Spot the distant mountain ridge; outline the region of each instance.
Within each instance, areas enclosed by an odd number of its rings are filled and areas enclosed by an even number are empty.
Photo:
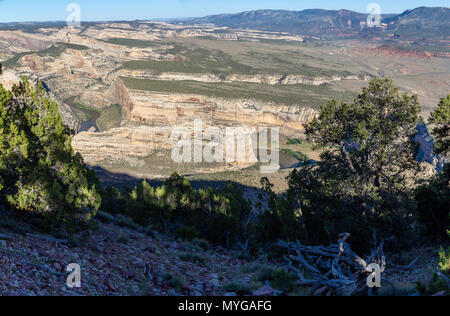
[[[345,10],[310,9],[302,11],[270,10],[260,10],[243,12],[235,14],[225,14],[187,19],[180,21],[189,24],[213,24],[217,26],[235,28],[249,28],[265,31],[288,32],[294,34],[324,36],[342,33],[350,35],[360,34],[367,30],[366,23],[368,14]],[[406,11],[400,14],[392,14],[382,15],[383,30],[388,33],[396,33],[400,36],[406,36],[429,35],[443,37],[450,37],[450,9],[443,7],[420,7],[415,9]]]
[[[434,8],[426,7],[420,7],[413,10],[408,10],[398,15],[390,17],[384,19],[383,22],[389,25],[388,30],[401,34],[414,35],[428,35],[432,36],[439,35],[443,37],[450,37],[450,8],[438,7]]]
[[[191,19],[187,20],[188,23],[204,24],[208,23],[220,26],[225,26],[235,28],[250,28],[268,31],[285,32],[301,34],[317,34],[329,29],[355,28],[360,30],[360,21],[365,20],[368,15],[346,10],[333,11],[320,9],[310,9],[302,11],[270,10],[262,10],[250,11],[234,14],[224,14]]]

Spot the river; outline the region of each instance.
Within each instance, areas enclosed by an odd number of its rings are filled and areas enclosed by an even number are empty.
[[[99,129],[96,123],[98,118],[100,117],[100,113],[98,111],[90,110],[86,108],[80,106],[76,103],[75,102],[75,96],[74,96],[65,100],[64,102],[72,108],[85,114],[89,117],[89,120],[82,122],[81,121],[81,126],[79,132],[94,131],[99,133]]]

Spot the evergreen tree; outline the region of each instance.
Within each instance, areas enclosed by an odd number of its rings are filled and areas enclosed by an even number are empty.
[[[72,137],[72,131],[63,124],[57,103],[46,96],[46,92],[40,81],[35,88],[24,78],[19,84],[14,86],[12,91],[7,91],[0,84],[0,199],[12,209],[26,212],[30,214],[39,214],[58,222],[86,222],[94,215],[100,204],[99,183],[94,173],[87,168],[79,154],[75,154],[71,145]]]
[[[432,114],[430,120],[430,124],[434,124],[433,134],[436,140],[435,145],[435,150],[437,154],[442,154],[445,156],[449,156],[450,138],[450,93],[446,97],[442,98],[436,110]]]
[[[447,242],[450,241],[447,231],[450,230],[450,166],[448,162],[444,166],[443,172],[424,185],[420,187],[416,190],[417,211],[418,219],[422,225],[422,232],[425,237],[436,239]],[[450,93],[446,98],[442,98],[437,108],[432,114],[430,120],[430,124],[434,124],[433,134],[435,137],[435,152],[442,155],[447,160],[449,155],[450,131]]]
[[[345,104],[334,100],[329,102],[327,106],[322,107],[319,117],[310,124],[307,129],[307,134],[319,150],[323,150],[321,169],[331,174],[327,178],[332,181],[337,180],[336,186],[348,194],[363,197],[368,197],[382,190],[388,192],[401,191],[405,189],[405,178],[412,171],[417,170],[417,164],[415,160],[417,148],[412,138],[416,133],[415,128],[420,119],[420,107],[416,96],[400,95],[398,90],[390,79],[375,79],[365,88],[353,104]],[[375,206],[366,204],[364,208],[368,211]]]
[[[409,240],[402,234],[407,233],[414,204],[405,180],[413,175],[420,168],[415,159],[418,147],[413,140],[416,133],[415,128],[420,119],[420,107],[416,96],[401,95],[390,79],[377,78],[370,82],[368,88],[363,88],[362,92],[351,105],[333,99],[320,110],[318,117],[309,124],[306,129],[308,138],[322,154],[319,164],[305,166],[291,173],[289,177],[289,191],[273,205],[270,212],[279,220],[266,220],[265,223],[284,223],[283,227],[297,226],[297,230],[290,229],[289,238],[301,238],[312,243],[326,244],[336,239],[338,234],[345,231],[351,233],[355,249],[365,249],[372,240],[374,230],[384,236],[397,236],[399,240]]]
[[[108,188],[103,192],[102,205],[103,210],[116,214],[121,212],[132,219],[137,224],[145,227],[150,226],[155,230],[165,232],[175,232],[183,234],[188,231],[192,235],[198,235],[211,241],[230,245],[235,242],[244,238],[246,233],[246,227],[251,211],[251,203],[244,199],[242,190],[236,185],[229,183],[221,190],[214,190],[209,187],[195,190],[188,180],[175,173],[165,180],[162,186],[154,187],[145,180],[140,183],[125,197],[116,189]]]

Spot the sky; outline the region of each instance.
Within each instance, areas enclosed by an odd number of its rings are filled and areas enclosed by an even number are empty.
[[[197,17],[214,14],[231,13],[259,9],[274,9],[299,10],[315,8],[330,9],[347,9],[360,12],[366,12],[367,5],[374,2],[379,4],[383,13],[398,13],[421,6],[449,6],[449,0],[324,0],[223,0],[219,1],[213,0],[70,0],[0,0],[0,22],[49,21],[66,21],[68,16],[67,7],[70,3],[77,3],[81,10],[80,14],[83,21],[110,21],[114,20],[161,19],[185,17]]]

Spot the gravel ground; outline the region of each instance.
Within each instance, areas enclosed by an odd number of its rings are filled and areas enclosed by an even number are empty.
[[[0,240],[0,295],[83,295],[189,295],[193,296],[234,294],[224,292],[223,286],[232,281],[238,281],[256,289],[263,285],[253,281],[256,272],[248,272],[258,265],[258,261],[250,263],[237,257],[233,252],[217,247],[204,250],[200,247],[161,235],[153,238],[139,232],[104,223],[101,228],[90,236],[88,240],[79,247],[71,248],[63,242],[41,235],[10,235]],[[69,273],[65,271],[67,266],[72,263],[80,264],[81,272],[81,288],[67,288],[66,279]]]

